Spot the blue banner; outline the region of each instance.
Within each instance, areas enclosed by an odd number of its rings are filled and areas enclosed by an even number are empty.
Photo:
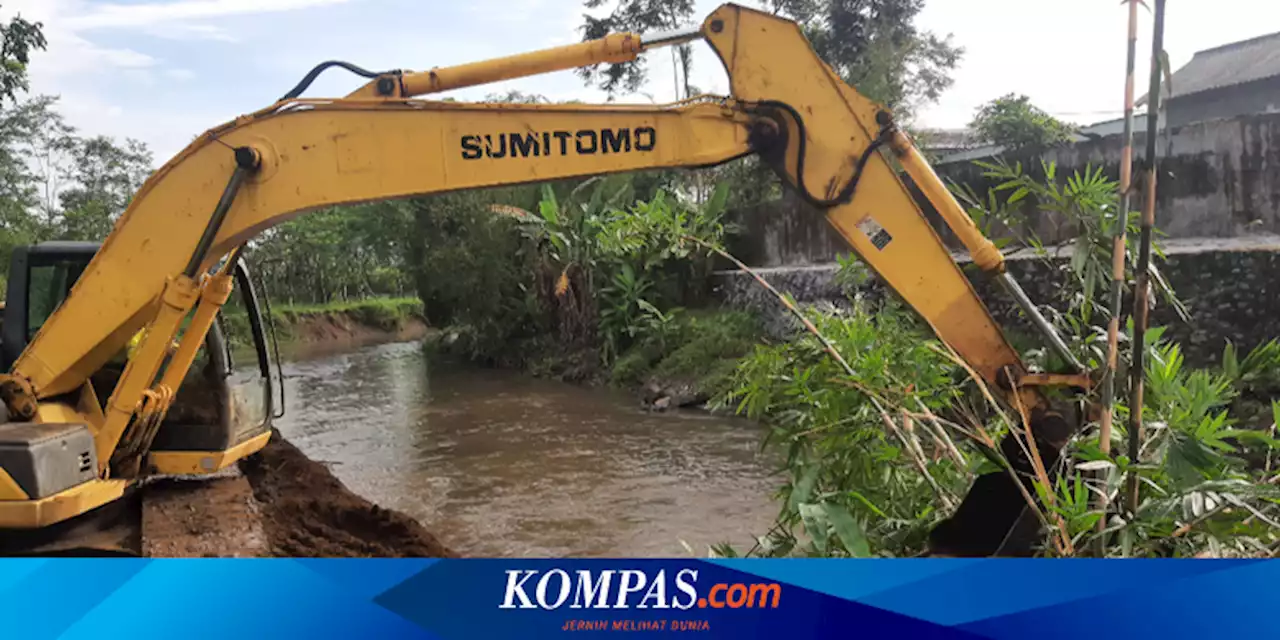
[[[687,634],[710,638],[910,638],[1077,639],[1083,636],[1172,639],[1279,635],[1271,606],[1280,563],[1259,561],[1059,560],[608,560],[12,559],[0,561],[0,638],[130,638],[426,638],[431,639],[530,638],[617,634]]]

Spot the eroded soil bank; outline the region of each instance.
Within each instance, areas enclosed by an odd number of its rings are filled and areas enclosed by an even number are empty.
[[[352,492],[323,465],[308,458],[276,431],[269,445],[259,454],[242,462],[241,467],[261,512],[261,520],[272,555],[294,557],[454,557],[454,553],[445,547],[419,522],[399,512],[382,508]]]
[[[453,557],[457,554],[443,546],[430,531],[409,516],[378,506],[348,490],[324,465],[310,460],[276,431],[265,449],[218,477],[193,479],[165,479],[146,486],[143,515],[144,554],[155,557]]]
[[[287,338],[282,338],[280,346],[283,354],[287,357],[300,354],[314,355],[347,351],[371,345],[392,342],[404,342],[421,340],[431,331],[419,317],[408,317],[397,321],[391,326],[382,327],[369,325],[345,313],[324,313],[300,317],[288,327]]]

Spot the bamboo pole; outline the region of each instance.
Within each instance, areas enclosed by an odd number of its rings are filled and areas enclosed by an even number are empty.
[[[1122,296],[1125,274],[1127,227],[1131,206],[1134,106],[1138,11],[1139,0],[1129,0],[1126,72],[1124,91],[1124,139],[1120,167],[1120,198],[1115,230],[1113,235],[1112,276],[1109,307],[1111,314],[1108,330],[1108,346],[1100,420],[1099,445],[1102,452],[1109,455],[1111,451],[1115,381],[1118,365],[1118,335],[1123,313]],[[1099,494],[1098,506],[1103,515],[1098,522],[1099,534],[1106,529],[1108,498],[1104,488]],[[1105,549],[1105,539],[1099,535],[1098,548],[1100,557]]]
[[[1155,10],[1152,45],[1150,87],[1148,94],[1147,120],[1145,201],[1143,210],[1138,260],[1135,270],[1135,287],[1133,307],[1134,331],[1132,346],[1132,360],[1128,446],[1130,463],[1137,463],[1142,442],[1145,359],[1145,333],[1148,325],[1149,307],[1149,267],[1157,188],[1157,140],[1161,82],[1165,0],[1155,0]],[[1139,497],[1139,485],[1136,473],[1129,472],[1126,489],[1130,513],[1136,511]]]

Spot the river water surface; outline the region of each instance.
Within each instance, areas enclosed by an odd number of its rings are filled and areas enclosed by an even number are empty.
[[[468,556],[688,556],[682,541],[704,556],[708,545],[728,541],[743,549],[768,527],[777,509],[768,497],[775,484],[770,463],[758,453],[761,429],[750,423],[694,413],[647,413],[629,395],[530,378],[519,373],[452,367],[427,361],[418,343],[392,343],[336,354],[302,357],[286,364],[287,415],[276,422],[282,433],[311,458],[326,463],[350,489],[374,502],[417,518],[449,547]]]

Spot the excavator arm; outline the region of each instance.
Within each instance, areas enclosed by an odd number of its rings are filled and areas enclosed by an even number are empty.
[[[1011,405],[1033,413],[1049,408],[1039,391],[1016,384],[1027,371],[891,164],[894,158],[935,207],[983,270],[1009,284],[1000,253],[981,235],[886,110],[858,94],[817,57],[796,23],[734,5],[723,5],[695,29],[648,37],[631,34],[427,72],[381,74],[344,99],[300,99],[301,87],[273,105],[206,132],[153,175],[140,190],[64,302],[46,322],[0,384],[0,391],[13,418],[38,423],[79,418],[93,434],[100,483],[121,478],[122,450],[144,455],[150,422],[163,413],[231,284],[225,268],[209,273],[259,233],[305,212],[330,206],[487,187],[667,167],[700,167],[757,154],[825,215],[857,254],[988,383],[1007,392]],[[667,106],[475,104],[421,99],[427,94],[599,63],[629,60],[654,47],[704,39],[722,60],[730,81],[729,97],[703,97]],[[148,331],[101,412],[76,412],[77,395],[92,375],[144,327]],[[192,319],[162,376],[167,350],[187,317]],[[154,454],[146,467],[163,471],[174,464]],[[0,524],[6,506],[0,481]]]

